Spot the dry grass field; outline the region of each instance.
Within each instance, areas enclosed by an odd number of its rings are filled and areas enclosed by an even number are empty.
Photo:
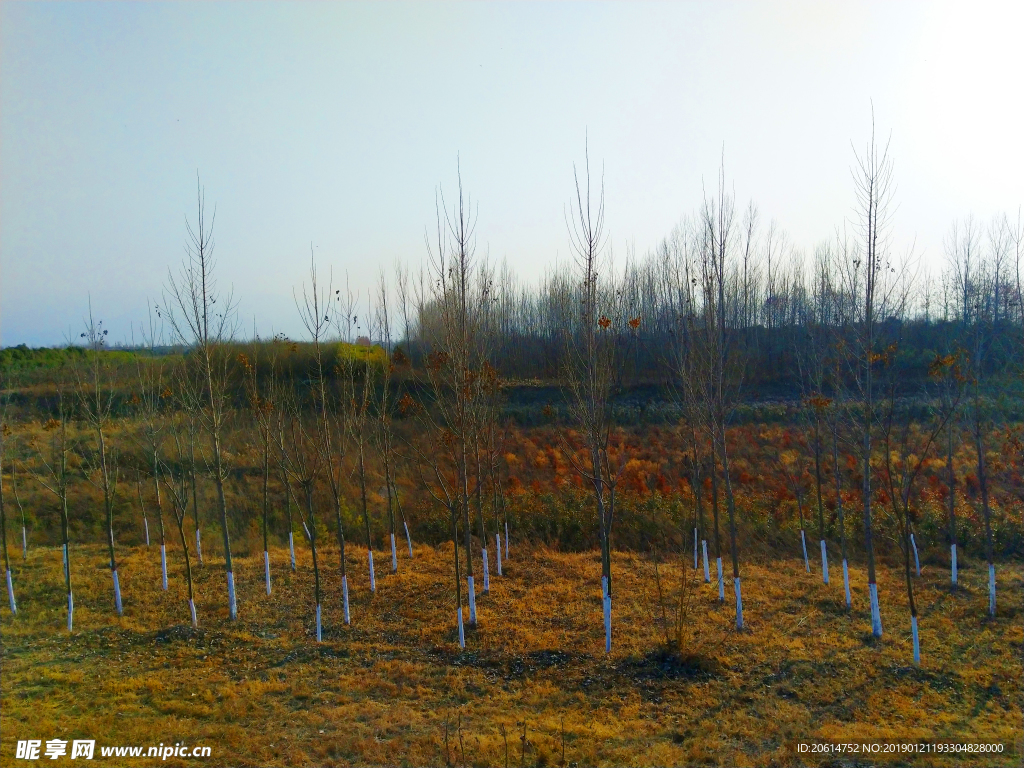
[[[962,569],[963,590],[950,592],[946,570],[928,564],[917,582],[923,657],[920,669],[911,664],[909,621],[901,570],[883,567],[879,576],[885,637],[879,644],[871,640],[864,571],[853,568],[854,613],[844,613],[840,564],[833,562],[833,584],[827,587],[797,559],[743,565],[746,631],[734,631],[732,605],[718,606],[715,585],[700,585],[688,610],[685,661],[663,653],[652,560],[629,554],[616,554],[615,644],[610,657],[603,652],[598,556],[514,548],[503,578],[493,578],[491,594],[479,598],[480,627],[468,632],[465,652],[457,646],[449,549],[417,548],[412,562],[402,556],[399,575],[384,574],[390,559],[378,552],[377,594],[369,595],[364,555],[351,549],[352,626],[343,627],[336,551],[325,551],[324,642],[314,641],[311,566],[304,548],[296,575],[287,568],[287,551],[273,550],[273,595],[264,595],[261,555],[236,559],[240,620],[228,621],[222,568],[210,561],[196,570],[199,629],[190,629],[179,550],[170,550],[170,591],[160,590],[158,547],[122,548],[120,568],[126,612],[117,620],[101,545],[71,551],[76,602],[74,633],[66,633],[59,549],[31,549],[27,563],[14,562],[20,614],[3,613],[0,765],[30,764],[14,757],[16,739],[89,738],[101,745],[207,744],[211,758],[168,758],[163,765],[750,765],[855,765],[856,759],[826,760],[797,753],[799,740],[931,739],[1003,743],[1010,752],[995,758],[928,757],[880,762],[919,765],[1018,765],[1020,761],[1022,670],[1022,566],[1001,565],[999,616],[987,619],[983,566]],[[679,565],[660,566],[665,590],[679,584]],[[122,759],[125,765],[157,764],[155,758]],[[39,762],[57,766],[83,763],[64,758]]]

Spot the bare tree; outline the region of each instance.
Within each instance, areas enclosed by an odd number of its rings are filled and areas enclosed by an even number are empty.
[[[405,360],[404,355],[397,356],[393,347],[391,314],[389,309],[388,286],[382,269],[379,275],[377,294],[376,325],[384,352],[379,384],[373,404],[377,423],[374,435],[376,446],[382,462],[384,474],[384,494],[386,499],[391,551],[392,573],[398,573],[398,563],[396,541],[398,515],[401,511],[394,475],[395,463],[393,420],[397,399],[393,391],[395,366]],[[409,548],[412,557],[411,539],[407,523],[402,519]]]
[[[916,562],[916,547],[913,537],[912,501],[915,484],[928,458],[935,442],[955,408],[934,410],[924,424],[916,423],[910,408],[898,407],[896,398],[899,369],[893,360],[899,353],[894,350],[886,355],[886,366],[888,370],[888,397],[884,407],[882,438],[886,488],[900,534],[904,571],[911,621],[914,664],[920,665],[920,649],[917,605],[915,599],[910,563],[911,549],[914,548]],[[943,368],[950,364],[946,359],[939,358],[931,365],[930,372],[933,377],[941,376]],[[925,393],[924,402],[932,401]]]
[[[12,461],[10,465],[10,488],[14,494],[14,503],[17,504],[17,510],[22,516],[22,562],[29,560],[29,545],[28,524],[25,518],[25,506],[22,502],[22,498],[17,492],[17,461]]]
[[[888,231],[891,221],[890,206],[894,192],[891,160],[887,146],[880,151],[875,139],[873,113],[871,139],[862,154],[855,152],[856,165],[853,174],[857,198],[861,247],[856,253],[851,269],[853,287],[860,301],[858,365],[859,369],[857,377],[862,401],[861,429],[863,474],[862,495],[863,517],[873,635],[877,638],[882,637],[882,625],[878,600],[872,518],[872,494],[871,477],[872,437],[875,419],[874,406],[874,369],[883,356],[876,348],[878,341],[877,329],[879,318],[885,318],[889,300],[890,275],[894,270],[888,252]]]
[[[473,293],[475,269],[475,229],[476,215],[470,199],[464,195],[460,169],[458,175],[458,199],[449,211],[440,191],[436,207],[436,244],[426,241],[431,266],[430,307],[425,306],[426,295],[420,298],[421,331],[426,332],[432,352],[427,370],[434,396],[434,407],[439,413],[434,426],[439,433],[453,436],[458,479],[455,491],[462,515],[467,576],[470,627],[477,625],[476,596],[473,568],[469,499],[470,454],[475,436],[473,410],[478,392],[479,362],[477,358],[478,320]],[[425,318],[428,311],[436,315],[431,320]],[[482,548],[486,549],[486,540],[482,540]]]
[[[163,305],[174,340],[190,350],[185,361],[194,368],[190,375],[201,387],[200,396],[191,400],[194,413],[209,436],[212,450],[212,472],[215,485],[222,529],[230,618],[237,619],[237,605],[224,484],[227,477],[227,469],[223,453],[223,440],[229,405],[228,388],[231,360],[226,344],[233,338],[235,331],[235,305],[231,294],[221,295],[214,278],[213,239],[214,214],[207,224],[204,191],[197,180],[197,219],[195,228],[186,220],[189,241],[185,247],[186,254],[177,276],[169,270]]]
[[[954,223],[946,242],[946,249],[956,287],[956,299],[961,333],[969,355],[968,372],[968,385],[970,389],[970,407],[968,413],[976,457],[976,473],[980,494],[980,503],[985,532],[985,545],[989,576],[989,614],[994,616],[996,608],[996,583],[985,440],[990,420],[986,399],[982,394],[982,385],[986,372],[986,363],[992,344],[994,325],[994,302],[989,300],[994,276],[991,262],[995,261],[994,255],[986,265],[981,248],[980,234],[972,218],[968,217],[961,227]]]
[[[845,513],[843,501],[843,483],[839,449],[841,436],[845,436],[848,431],[847,426],[852,424],[846,384],[847,368],[855,348],[850,342],[851,329],[857,296],[855,289],[857,283],[856,278],[843,286],[842,269],[857,260],[851,253],[850,241],[843,235],[837,234],[836,249],[832,263],[832,271],[839,273],[840,280],[831,287],[834,295],[835,320],[832,327],[831,354],[829,362],[829,378],[834,397],[827,411],[831,448],[833,481],[843,569],[844,591],[846,610],[851,611],[852,601],[849,576]]]
[[[272,432],[276,420],[275,416],[277,379],[276,349],[272,346],[268,375],[261,377],[259,371],[260,362],[259,355],[261,344],[257,334],[252,349],[252,360],[244,353],[239,353],[238,359],[243,371],[246,394],[256,429],[260,452],[262,484],[262,534],[264,549],[265,588],[268,597],[272,590],[268,539],[269,533],[271,457],[273,441]]]
[[[28,524],[25,519],[25,506],[22,502],[22,498],[17,492],[17,462],[13,461],[10,465],[10,488],[14,493],[14,503],[17,504],[17,509],[22,517],[22,562],[29,560],[29,545]]]
[[[735,286],[729,287],[734,218],[734,199],[725,192],[724,164],[719,177],[719,188],[716,200],[706,198],[701,212],[702,240],[702,283],[704,290],[703,310],[705,318],[706,338],[705,349],[709,359],[705,370],[710,376],[704,383],[712,445],[712,479],[713,503],[717,494],[715,462],[720,459],[728,513],[735,600],[737,630],[743,629],[742,593],[739,567],[735,504],[726,438],[726,427],[731,414],[732,403],[743,377],[744,351],[741,346],[741,336],[730,329],[735,324],[726,302],[736,303]],[[719,593],[722,598],[721,558],[719,549]],[[752,230],[748,230],[748,237],[752,237]]]
[[[13,586],[11,569],[6,538],[7,524],[3,484],[3,465],[12,442],[13,432],[9,426],[8,419],[10,400],[10,381],[6,371],[0,371],[4,375],[0,382],[0,429],[0,545],[2,545],[9,605],[12,614],[17,614],[17,608]]]
[[[181,423],[186,417],[179,413],[172,419],[171,432],[176,451],[174,465],[161,458],[163,470],[160,475],[168,491],[173,515],[179,535],[185,567],[186,583],[191,624],[194,629],[198,626],[192,570],[185,528],[189,505],[189,486],[187,470],[188,463],[186,442],[188,428]]]
[[[605,245],[604,223],[605,211],[603,177],[595,198],[592,194],[588,150],[586,150],[583,183],[574,165],[575,198],[567,218],[571,246],[576,260],[577,284],[573,297],[577,305],[570,310],[574,320],[567,341],[565,375],[571,395],[569,409],[573,422],[578,425],[587,455],[584,461],[577,460],[575,451],[563,436],[563,448],[574,468],[592,488],[600,528],[603,606],[606,654],[611,651],[612,619],[611,533],[614,520],[614,489],[625,462],[614,460],[611,453],[612,395],[616,371],[616,350],[610,327],[614,321],[603,310],[615,317],[614,295],[602,297],[600,281],[604,267]]]
[[[113,512],[118,472],[116,455],[107,444],[113,416],[113,399],[114,391],[111,380],[110,362],[106,354],[106,338],[108,331],[102,327],[102,322],[94,319],[90,300],[88,317],[81,337],[85,339],[86,355],[82,364],[73,367],[80,411],[95,437],[95,452],[85,453],[87,460],[85,476],[100,487],[103,493],[110,570],[112,575],[116,612],[119,617],[123,614],[122,600],[116,559],[113,523]],[[99,473],[98,481],[93,480],[92,473]]]
[[[826,420],[834,399],[826,395],[830,366],[828,360],[831,330],[837,319],[835,310],[834,293],[830,271],[833,258],[829,244],[823,244],[815,252],[813,296],[814,294],[813,315],[805,321],[805,344],[806,355],[796,355],[801,364],[805,390],[804,403],[810,420],[816,497],[823,584],[829,584],[829,567],[825,528],[823,494],[823,462],[824,450],[822,440],[823,424]]]
[[[285,502],[286,516],[290,562],[292,573],[297,572],[294,546],[292,506],[293,496],[291,485],[288,478],[286,458],[285,421],[284,409],[279,405],[274,410],[276,418],[276,430],[274,434],[275,442],[277,468]],[[273,344],[278,347],[287,342],[287,338],[282,334],[276,334],[273,339]],[[293,343],[291,348],[296,349],[297,345]],[[285,390],[282,385],[282,395]]]
[[[151,475],[156,506],[160,541],[162,587],[165,592],[168,588],[165,533],[160,481],[161,451],[164,427],[162,412],[163,401],[172,394],[164,379],[164,361],[155,354],[159,333],[158,326],[150,310],[147,328],[141,328],[142,344],[149,352],[148,356],[136,354],[135,359],[137,389],[133,396],[136,406],[136,412],[141,421],[141,436],[137,441],[145,452]],[[141,472],[137,478],[139,500],[145,520],[147,547],[149,543],[148,520],[145,516],[145,505],[141,481]]]
[[[317,527],[314,498],[316,480],[324,465],[325,454],[320,436],[320,414],[314,417],[315,423],[311,425],[305,423],[300,400],[295,392],[287,392],[286,402],[278,410],[285,414],[282,419],[281,440],[279,447],[288,482],[295,482],[302,490],[302,502],[298,508],[307,540],[310,546],[314,576],[315,634],[317,642],[322,641],[322,623],[321,610],[322,594],[317,545]],[[344,622],[349,623],[347,595],[347,583],[345,583]],[[314,398],[317,390],[313,389]],[[285,491],[290,494],[290,487]],[[314,278],[314,292],[316,287]]]
[[[347,385],[346,396],[350,410],[347,422],[350,438],[355,446],[360,497],[360,505],[363,518],[367,551],[370,587],[371,593],[376,590],[372,540],[367,499],[367,484],[368,472],[366,452],[369,437],[368,430],[371,414],[370,410],[375,383],[375,367],[370,358],[372,347],[368,346],[364,348],[357,345],[348,350],[340,364],[343,369],[342,373]]]
[[[344,624],[350,624],[349,594],[346,567],[345,537],[342,517],[343,493],[342,488],[343,470],[342,466],[348,429],[345,420],[352,406],[346,392],[341,395],[337,411],[333,409],[328,390],[327,373],[323,345],[332,324],[331,300],[341,301],[340,290],[335,290],[329,281],[326,289],[319,283],[311,246],[310,287],[303,286],[301,302],[296,294],[295,301],[302,322],[312,340],[314,349],[314,369],[308,383],[316,415],[315,427],[308,435],[303,430],[297,433],[300,437],[314,439],[319,458],[315,464],[308,457],[303,465],[289,471],[304,490],[307,517],[314,519],[312,500],[312,481],[320,471],[325,471],[333,500],[342,582]],[[345,321],[352,316],[352,302],[349,294],[347,307],[335,311],[336,316],[344,315]],[[293,421],[293,431],[303,428],[298,413]],[[311,547],[315,547],[315,532],[307,527],[307,535],[310,539]],[[341,419],[343,423],[340,429],[336,428],[336,419]],[[282,446],[282,454],[287,455]]]
[[[69,532],[69,489],[71,480],[69,423],[71,414],[67,397],[67,362],[63,359],[56,374],[55,386],[56,394],[55,412],[43,425],[44,430],[50,434],[48,452],[32,443],[44,471],[44,477],[35,476],[39,483],[57,499],[61,523],[63,565],[67,598],[67,629],[72,632],[74,605],[70,571]]]
[[[693,493],[694,553],[694,570],[703,559],[704,583],[710,583],[704,491],[706,457],[703,432],[707,418],[703,415],[706,408],[705,390],[700,384],[707,379],[705,369],[708,358],[702,348],[707,338],[704,314],[701,310],[699,297],[703,289],[697,262],[698,240],[691,222],[685,221],[673,231],[663,250],[664,298],[670,317],[670,356],[667,362],[670,373],[671,391],[683,414],[682,439],[687,448],[685,452],[688,480]],[[720,557],[720,543],[717,536],[717,477],[713,479],[716,544]],[[720,584],[720,596],[724,598],[723,589]]]
[[[454,432],[438,424],[426,408],[410,398],[403,398],[402,408],[407,416],[416,416],[423,428],[422,432],[430,441],[424,448],[415,443],[408,443],[418,459],[417,465],[422,485],[430,496],[448,512],[453,550],[454,578],[458,641],[461,648],[465,648],[465,634],[461,588],[461,575],[458,526],[461,507],[461,497],[459,493],[458,438]],[[443,363],[437,358],[445,353],[435,352],[428,357],[427,370],[437,370]]]

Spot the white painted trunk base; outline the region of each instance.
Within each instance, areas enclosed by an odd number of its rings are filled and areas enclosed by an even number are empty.
[[[822,571],[823,583],[828,586],[829,583],[829,569],[828,562],[826,541],[823,538],[820,542],[822,566]]]
[[[457,610],[457,620],[459,643],[461,648],[465,649],[465,636],[463,620],[463,610],[460,606]]]
[[[296,564],[294,546],[294,541],[293,534],[290,530],[289,535],[289,541],[290,563],[292,571],[295,572],[296,570]]]
[[[196,548],[199,565],[203,565],[203,559],[201,545],[201,537],[199,528],[196,531]]]
[[[370,588],[371,592],[375,592],[375,574],[372,550],[368,550],[368,563],[370,584]]]
[[[849,610],[852,604],[847,560],[844,557],[843,562],[843,567],[844,587],[846,607]]]
[[[994,617],[996,613],[996,589],[995,566],[990,563],[989,566],[989,614]]]
[[[123,611],[121,593],[119,583],[118,573],[116,569],[112,570],[115,599],[115,607],[118,616],[123,616]]]
[[[6,582],[10,609],[13,615],[17,615],[17,607],[13,589],[11,572],[8,568],[6,571]]]
[[[269,553],[265,549],[264,553],[265,575],[265,580],[266,594],[270,597],[272,589],[269,559]]]
[[[710,578],[709,563],[707,551],[707,544],[706,540],[702,540],[702,553],[704,577],[705,583],[710,583]]]
[[[804,528],[800,530],[803,557],[805,562],[805,569],[807,573],[810,573],[809,561],[806,544],[806,540]]]
[[[951,545],[951,582],[953,586],[957,586],[958,580],[957,555],[957,546],[955,543]]]
[[[73,593],[69,591],[68,596],[68,603],[67,626],[69,632],[71,632],[73,627],[73,612],[74,608],[73,597]]]
[[[397,553],[396,546],[396,542],[394,532],[390,536],[391,549],[392,567],[392,572],[397,574],[398,568]]]
[[[869,586],[872,628],[873,635],[877,638],[881,638],[883,633],[877,589],[877,584],[871,582]]]
[[[148,548],[150,545],[150,536],[149,532],[148,519],[144,518],[145,543]]]
[[[318,643],[322,641],[321,607],[319,603],[316,606],[316,640]]]
[[[604,622],[605,632],[605,647],[606,653],[610,653],[611,649],[612,630],[611,621],[611,612],[612,602],[611,597],[606,594],[603,601]]]
[[[734,586],[736,605],[736,624],[738,630],[742,630],[744,625],[743,620],[742,595],[741,590],[741,581],[739,577],[734,577]]]
[[[912,532],[910,535],[910,540],[913,551],[914,558],[915,564],[916,574],[919,578],[921,575],[921,571],[919,559],[918,550],[916,544],[915,536]]]
[[[607,577],[602,575],[602,599],[607,598],[608,596],[608,592]]]
[[[695,526],[694,531],[694,545],[693,549],[694,565],[694,569],[697,570],[699,566],[698,561],[698,530]]]
[[[167,591],[168,589],[168,577],[167,573],[166,550],[165,545],[161,544],[160,550],[161,558],[162,590]]]
[[[920,649],[917,617],[911,617],[913,646],[913,654],[914,664],[918,666],[920,665]]]
[[[230,618],[233,620],[237,619],[237,608],[234,577],[233,572],[229,571],[227,573],[227,581],[229,597],[229,608]]]
[[[724,584],[723,577],[722,558],[718,557],[716,560],[717,566],[719,601],[724,603]]]
[[[489,568],[488,553],[486,548],[482,548],[482,555],[484,583],[482,591],[484,595],[489,593]]]
[[[474,581],[474,576],[468,576],[468,596],[470,612],[470,626],[476,626],[477,622],[476,601]]]
[[[500,533],[495,533],[496,541],[497,567],[497,574],[499,577],[503,576],[502,565],[502,553]]]
[[[403,522],[403,524],[406,536],[409,554],[410,559],[414,558],[413,557],[413,549],[411,540],[411,536],[406,522]]]
[[[194,601],[191,599],[188,601],[189,605],[192,627],[196,629],[198,625],[196,611]]]
[[[343,605],[344,621],[346,625],[350,625],[349,596],[348,591],[347,576],[342,576],[343,598]]]

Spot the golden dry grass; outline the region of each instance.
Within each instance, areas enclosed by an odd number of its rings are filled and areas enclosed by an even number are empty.
[[[691,615],[692,657],[684,664],[658,653],[661,631],[655,620],[653,570],[649,558],[616,553],[615,640],[611,656],[603,653],[598,556],[514,548],[504,578],[493,577],[491,595],[479,597],[480,628],[467,633],[467,650],[457,649],[449,548],[417,547],[414,561],[402,555],[399,575],[389,575],[389,556],[378,552],[378,593],[370,597],[364,552],[349,550],[353,626],[342,626],[337,551],[325,551],[324,643],[314,642],[311,566],[308,551],[301,551],[298,575],[287,569],[287,551],[273,550],[273,596],[263,593],[262,555],[236,558],[240,619],[232,624],[227,615],[222,565],[211,561],[196,570],[200,629],[189,628],[180,552],[170,549],[171,591],[159,590],[159,548],[123,548],[120,567],[126,614],[117,620],[102,546],[74,547],[72,557],[76,602],[75,631],[66,633],[60,550],[38,548],[14,568],[20,614],[3,613],[0,764],[13,765],[16,739],[91,738],[104,745],[211,745],[212,759],[167,759],[164,765],[463,765],[506,765],[521,765],[559,765],[583,765],[837,765],[799,756],[794,749],[798,740],[935,739],[1013,743],[1021,737],[1022,639],[1020,600],[1024,571],[1018,563],[999,567],[1000,615],[987,619],[984,567],[962,569],[965,590],[951,594],[946,571],[931,565],[917,581],[924,664],[914,669],[901,571],[883,567],[879,576],[885,637],[880,644],[870,640],[864,571],[853,568],[854,614],[843,612],[840,564],[833,563],[833,585],[826,587],[796,559],[744,566],[746,632],[734,632],[732,605],[718,605],[715,585],[700,585]],[[936,757],[914,760],[913,765],[978,765],[984,760]],[[662,565],[663,584],[678,582],[679,567]],[[1018,753],[988,760],[993,765],[1018,765]],[[78,764],[65,758],[44,764]]]

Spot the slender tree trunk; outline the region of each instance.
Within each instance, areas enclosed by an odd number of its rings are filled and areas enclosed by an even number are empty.
[[[158,525],[160,540],[161,562],[162,589],[167,592],[168,588],[165,531],[162,513],[162,500],[159,481],[159,466],[157,453],[154,448],[153,455],[153,476],[155,499],[157,507]]]
[[[909,492],[909,487],[902,498],[903,511],[903,549],[905,577],[911,616],[914,665],[920,665],[920,649],[918,629],[918,615],[914,593],[910,563],[911,533],[910,525]]]
[[[336,493],[335,498],[336,522],[337,535],[339,546],[339,552],[343,592],[343,605],[344,621],[346,625],[350,624],[350,615],[348,593],[348,588],[346,566],[345,541],[344,531],[342,519],[342,502],[340,493]]]
[[[223,481],[224,477],[221,456],[221,450],[219,428],[215,428],[213,436],[214,476],[221,519],[224,551],[229,601],[229,612],[232,620],[237,619],[237,605],[228,524],[226,500]]]
[[[322,640],[321,605],[321,585],[316,544],[316,526],[313,499],[313,491],[312,482],[305,482],[304,486],[307,515],[310,522],[309,529],[309,535],[314,573],[314,586],[316,639],[318,643]],[[347,599],[347,583],[343,574],[343,585],[345,589],[345,601],[344,605],[345,615],[345,624],[349,623]],[[344,558],[342,554],[342,562],[344,567]]]
[[[408,523],[399,497],[397,485],[392,477],[392,493],[394,501],[402,520],[407,542],[409,557],[411,560],[413,557],[413,547]]]
[[[203,562],[200,527],[198,511],[197,480],[194,447],[194,437],[190,436],[189,442],[190,456],[189,469],[192,507],[197,553],[198,564],[202,566]]]
[[[712,435],[711,466],[711,481],[714,536],[718,581],[719,602],[724,602],[724,587],[719,517],[718,479],[717,474],[717,449],[715,437]]]
[[[296,566],[294,546],[292,510],[292,493],[290,484],[288,483],[287,472],[282,461],[281,468],[281,480],[285,491],[286,513],[290,561],[291,570],[294,574],[296,571]]]
[[[463,618],[463,611],[461,599],[461,580],[458,535],[458,515],[456,506],[453,502],[449,507],[452,530],[452,537],[455,572],[455,585],[457,609],[457,617],[458,639],[461,648],[465,649],[465,636]]]
[[[847,611],[851,610],[851,596],[849,580],[847,546],[843,503],[842,496],[842,484],[839,460],[837,428],[834,424],[832,432],[833,464],[833,476],[835,487],[836,500],[843,567],[845,602]]]
[[[883,635],[876,579],[875,560],[872,533],[872,511],[871,468],[870,461],[872,445],[871,438],[871,428],[873,409],[871,388],[872,384],[872,338],[869,331],[866,360],[866,385],[863,444],[864,448],[862,492],[865,545],[868,563],[869,596],[871,605],[872,633],[877,639]]]
[[[366,493],[365,462],[364,449],[362,441],[360,438],[359,447],[359,471],[362,513],[364,521],[368,559],[370,586],[371,592],[375,592],[375,579],[371,533],[368,515],[368,509]]]
[[[148,521],[144,500],[142,487],[141,476],[137,476],[137,490],[140,503],[140,510],[142,514],[144,522],[144,529],[145,543],[148,549],[150,545],[150,535]]]
[[[0,455],[0,538],[2,538],[2,545],[7,589],[9,601],[9,606],[12,614],[17,615],[17,607],[13,588],[12,577],[7,545],[6,532],[6,519],[3,489],[2,460],[2,455]]]
[[[806,545],[806,538],[804,524],[804,517],[802,503],[802,493],[798,487],[794,492],[798,506],[800,525],[800,532],[803,558],[805,565],[805,572],[810,572],[808,555]]]
[[[472,558],[472,538],[469,505],[468,478],[468,461],[465,436],[466,419],[463,414],[461,419],[460,434],[459,480],[460,484],[459,499],[463,515],[464,541],[466,551],[467,569],[468,598],[470,613],[469,625],[476,628],[477,620],[474,580]]]
[[[479,534],[481,543],[484,583],[482,593],[489,594],[489,571],[486,524],[483,512],[482,489],[482,477],[478,433],[474,429],[474,448],[475,478],[476,486],[474,492],[478,522]]]
[[[122,603],[115,552],[115,546],[113,526],[113,501],[107,462],[105,437],[101,426],[97,426],[97,433],[100,457],[101,478],[104,495],[104,503],[107,526],[107,534],[110,560],[109,565],[112,574],[116,613],[119,617],[123,615]]]
[[[182,497],[185,505],[181,510],[180,518],[175,511],[176,521],[185,562],[188,597],[188,601],[190,612],[190,617],[193,628],[197,628],[198,624],[194,599],[194,593],[191,566],[191,562],[184,527],[184,523],[187,513],[187,494]]]
[[[821,452],[820,429],[820,421],[816,415],[814,439],[815,481],[819,523],[819,536],[821,552],[823,584],[829,585],[829,573],[825,530],[824,511],[822,493]]]
[[[385,427],[383,438],[383,459],[385,479],[385,489],[390,532],[390,538],[392,562],[392,573],[398,573],[398,564],[396,542],[396,519],[392,489],[390,453],[390,438]]]
[[[263,503],[262,528],[264,551],[265,580],[266,594],[270,595],[272,591],[270,569],[268,539],[270,461],[270,441],[269,428],[260,427],[263,433],[263,468],[262,499]]]
[[[11,469],[12,489],[19,508],[21,519],[21,534],[23,554],[23,562],[27,562],[27,526],[25,516],[24,508],[20,500],[17,488],[16,475],[16,464],[12,462]]]
[[[991,514],[989,505],[987,480],[979,398],[976,393],[975,402],[975,437],[977,456],[978,480],[980,489],[983,517],[985,525],[986,547],[986,556],[988,567],[988,573],[989,615],[994,617],[996,612],[996,587],[993,538],[991,522]]]
[[[698,523],[704,578],[704,583],[710,583],[710,573],[707,550],[705,513],[703,495],[703,477],[701,471],[702,462],[700,458],[698,445],[694,434],[694,484]]]
[[[725,432],[724,414],[721,414],[720,431],[723,466],[723,476],[725,485],[728,515],[729,519],[731,554],[733,570],[736,612],[736,624],[738,631],[743,629],[742,597],[740,571],[738,564],[738,540],[736,523],[735,500],[731,484],[731,479],[729,469],[729,463]]]
[[[957,527],[955,507],[955,476],[953,464],[953,449],[952,418],[947,428],[947,452],[946,459],[949,523],[948,528],[951,551],[951,581],[953,588],[957,588],[958,580],[957,545]]]
[[[73,613],[74,607],[70,571],[69,528],[69,518],[66,484],[61,490],[60,494],[64,568],[65,581],[67,597],[67,628],[70,633],[73,628]]]

